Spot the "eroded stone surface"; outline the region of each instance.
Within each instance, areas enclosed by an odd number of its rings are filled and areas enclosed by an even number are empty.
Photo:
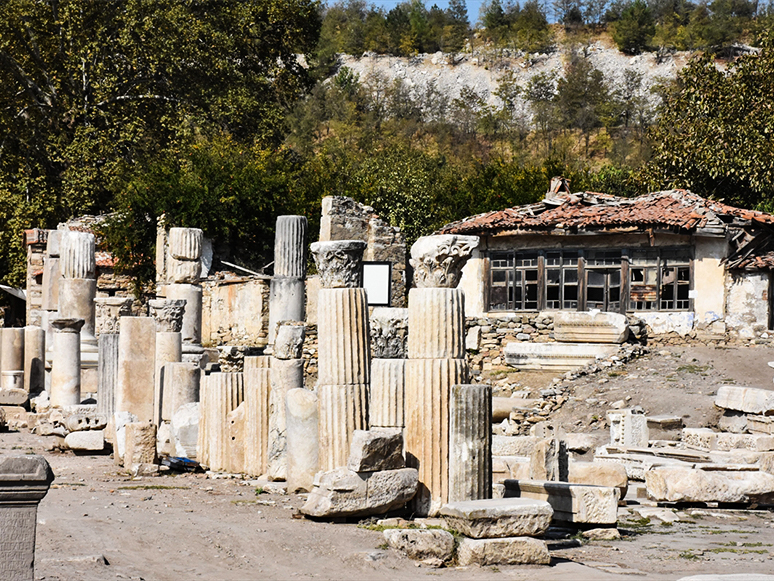
[[[389,546],[406,554],[410,559],[419,560],[437,559],[442,563],[452,559],[454,552],[454,538],[449,532],[438,529],[386,529],[383,533],[385,539]]]
[[[657,501],[680,502],[769,503],[774,502],[774,475],[763,472],[754,472],[706,471],[680,467],[676,468],[663,467],[647,471],[644,476],[649,498]]]
[[[469,537],[476,538],[494,538],[520,536],[540,536],[548,529],[554,512],[549,503],[545,501],[526,498],[500,498],[455,502],[444,505],[439,511],[451,528]]]
[[[523,480],[505,480],[505,498],[516,497],[529,498],[548,501],[554,511],[554,520],[579,524],[598,524],[602,525],[615,524],[617,520],[617,508],[620,497],[620,492],[619,488],[575,484],[560,482],[546,482]]]
[[[553,313],[554,323],[554,336],[556,341],[588,343],[621,343],[626,340],[629,332],[628,319],[624,314],[593,310],[591,311],[558,311]]]
[[[390,470],[402,468],[406,465],[402,454],[403,442],[402,430],[398,428],[375,428],[370,430],[353,430],[347,468],[355,472],[373,472],[383,470]]]
[[[106,334],[117,334],[120,330],[120,318],[123,316],[130,316],[133,299],[126,297],[99,297],[94,299],[95,305],[95,330],[97,335]]]
[[[358,240],[337,240],[339,241],[315,242],[310,246],[317,266],[323,288],[354,288],[362,286],[361,273],[361,268],[363,253],[366,247],[366,243]]]
[[[382,308],[374,308],[370,318],[370,329],[372,353],[374,358],[385,359],[401,359],[407,357],[408,319],[408,309],[402,308]]]
[[[465,538],[461,539],[458,549],[458,560],[460,566],[479,565],[505,565],[530,564],[549,565],[550,557],[545,541],[528,537],[511,537],[509,538],[487,539],[473,539]]]
[[[278,359],[286,360],[293,359],[298,359],[302,357],[302,351],[305,335],[305,323],[291,323],[285,322],[278,325],[274,343],[273,356]]]
[[[65,437],[65,445],[72,450],[83,451],[103,451],[105,440],[103,430],[89,430],[85,431],[72,432]]]
[[[715,405],[720,408],[734,410],[746,413],[759,414],[766,414],[774,412],[774,391],[748,387],[730,386],[721,386],[718,390],[715,400]]]

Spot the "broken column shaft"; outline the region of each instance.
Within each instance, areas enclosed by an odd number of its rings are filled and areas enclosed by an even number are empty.
[[[125,297],[95,298],[95,327],[98,337],[97,402],[97,412],[109,418],[115,411],[115,394],[118,369],[120,317],[131,315],[131,307],[133,299]]]
[[[303,321],[305,312],[305,293],[307,229],[307,219],[303,216],[278,216],[276,223],[274,254],[274,276],[270,283],[269,318],[269,330],[268,343],[273,346],[278,324],[283,321]]]
[[[51,323],[54,329],[53,358],[51,375],[50,398],[52,407],[59,407],[80,404],[81,379],[80,332],[84,324],[83,319],[54,319]]]
[[[449,502],[485,499],[492,497],[492,463],[491,458],[492,390],[490,385],[463,385],[453,385],[450,399],[449,474]]]

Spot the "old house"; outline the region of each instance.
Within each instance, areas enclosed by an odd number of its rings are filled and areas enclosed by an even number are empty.
[[[684,336],[734,337],[748,340],[762,335],[772,328],[771,269],[774,264],[772,238],[774,215],[741,209],[682,190],[660,191],[631,199],[590,192],[570,193],[567,181],[556,177],[548,194],[541,202],[478,215],[444,226],[439,233],[480,235],[482,241],[475,257],[466,266],[461,284],[466,294],[466,310],[468,317],[502,317],[522,313],[596,309],[635,315],[647,323],[651,335],[675,333]]]

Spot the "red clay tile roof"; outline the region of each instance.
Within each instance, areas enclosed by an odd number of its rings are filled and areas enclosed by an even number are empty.
[[[104,251],[96,251],[95,256],[96,266],[104,268],[113,268],[115,265],[115,259],[112,253]]]
[[[752,222],[774,225],[774,215],[737,208],[718,202],[706,199],[685,190],[671,190],[648,194],[634,198],[622,198],[604,194],[588,192],[552,195],[541,202],[482,214],[451,223],[440,229],[438,233],[449,234],[493,235],[503,233],[555,230],[570,231],[616,230],[621,231],[651,228],[663,228],[679,231],[694,231],[699,228],[705,228],[722,233],[726,224],[733,223],[740,226]]]

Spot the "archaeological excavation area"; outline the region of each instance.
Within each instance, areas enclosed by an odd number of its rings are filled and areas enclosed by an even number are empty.
[[[759,271],[744,270],[743,240],[724,246],[731,225],[755,234],[760,212],[722,221],[734,207],[690,208],[697,233],[684,230],[671,193],[652,194],[642,205],[669,208],[668,221],[680,233],[632,231],[647,226],[620,200],[562,193],[560,182],[541,209],[474,217],[407,244],[399,229],[388,225],[368,207],[339,196],[324,199],[320,232],[309,233],[305,216],[278,217],[272,274],[217,268],[217,251],[199,229],[158,226],[155,294],[137,296],[100,246],[96,217],[83,217],[51,230],[27,230],[28,288],[6,313],[0,345],[0,580],[205,579],[381,579],[437,577],[476,579],[774,579],[774,388],[774,346],[769,341],[769,306],[752,300],[770,281]],[[593,238],[552,229],[538,244],[541,211],[563,222],[562,205],[581,206],[600,215],[579,228],[595,229]],[[603,220],[619,210],[634,218],[631,227],[608,232]],[[721,290],[706,293],[705,278]]]

